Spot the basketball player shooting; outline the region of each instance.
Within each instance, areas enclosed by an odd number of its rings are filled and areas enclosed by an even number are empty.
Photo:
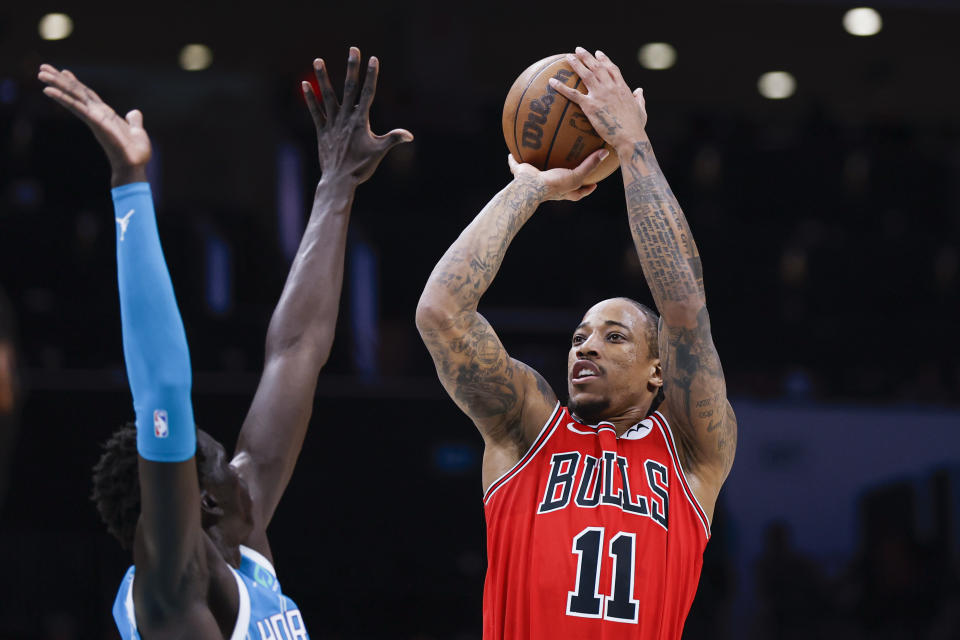
[[[543,201],[579,200],[597,188],[583,181],[608,152],[598,149],[576,168],[541,171],[508,158],[514,179],[486,206],[445,253],[428,280],[417,310],[417,324],[445,389],[479,429],[485,444],[482,467],[488,555],[483,612],[485,640],[620,639],[679,639],[697,587],[715,502],[733,462],[737,423],[728,401],[721,366],[711,335],[699,254],[686,220],[657,163],[645,129],[647,118],[642,90],[631,93],[619,70],[607,56],[577,48],[568,60],[589,91],[584,94],[551,80],[552,88],[581,107],[596,130],[617,153],[622,170],[630,229],[649,286],[661,317],[627,297],[604,300],[591,307],[574,330],[568,355],[568,405],[564,407],[539,373],[511,357],[476,307],[499,269],[510,242]],[[560,250],[565,262],[589,269],[592,247],[575,243]]]
[[[70,72],[43,64],[39,73],[45,93],[89,125],[110,160],[117,233],[117,259],[125,361],[136,412],[136,430],[125,428],[114,434],[95,470],[94,499],[110,532],[132,551],[134,564],[123,579],[113,610],[122,638],[308,638],[299,608],[279,589],[266,530],[292,473],[307,430],[319,372],[328,357],[333,340],[341,288],[347,227],[356,186],[370,178],[389,148],[413,138],[405,129],[377,137],[369,130],[369,113],[378,77],[378,61],[371,57],[359,95],[360,51],[350,49],[342,104],[337,100],[322,59],[314,62],[323,105],[307,82],[301,85],[317,131],[321,175],[308,224],[268,329],[264,370],[231,460],[221,444],[194,426],[191,398],[191,372],[184,330],[161,249],[145,168],[152,151],[140,111],[133,110],[122,118]]]

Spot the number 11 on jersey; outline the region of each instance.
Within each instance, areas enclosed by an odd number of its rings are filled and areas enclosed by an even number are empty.
[[[613,561],[610,595],[600,595],[599,590],[599,580],[605,534],[603,527],[587,527],[573,538],[572,552],[578,556],[575,591],[568,592],[566,614],[572,616],[592,618],[601,618],[612,621],[637,624],[638,620],[638,600],[633,597],[634,579],[635,533],[619,532],[610,539],[608,553]]]

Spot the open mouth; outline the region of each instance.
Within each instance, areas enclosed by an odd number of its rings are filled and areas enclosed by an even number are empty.
[[[575,384],[588,382],[595,379],[601,375],[601,371],[597,365],[591,361],[582,359],[576,361],[572,368],[570,376],[571,381]]]

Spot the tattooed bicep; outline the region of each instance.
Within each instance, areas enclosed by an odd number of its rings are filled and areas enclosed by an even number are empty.
[[[523,393],[524,375],[517,368],[488,322],[477,312],[467,312],[458,316],[451,325],[439,330],[426,330],[421,333],[434,361],[440,380],[451,397],[466,414],[471,417],[485,435],[499,437],[497,430],[506,428],[519,415]]]
[[[441,382],[453,400],[474,422],[485,438],[508,443],[522,450],[528,443],[530,434],[539,429],[556,402],[556,396],[544,378],[529,366],[511,358],[488,322],[477,312],[462,314],[450,327],[440,331],[421,332],[435,363]]]

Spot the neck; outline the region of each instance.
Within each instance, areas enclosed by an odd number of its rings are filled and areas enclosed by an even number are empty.
[[[221,557],[231,566],[236,569],[239,568],[241,561],[241,555],[238,542],[232,541],[220,531],[218,527],[212,527],[206,530],[206,534],[217,554]]]
[[[577,416],[575,417],[588,424],[596,424],[600,422],[608,423],[612,424],[618,437],[648,416],[647,408],[650,406],[648,402],[646,405],[629,407],[622,411],[610,414],[606,414],[595,418],[590,418],[589,422]]]

